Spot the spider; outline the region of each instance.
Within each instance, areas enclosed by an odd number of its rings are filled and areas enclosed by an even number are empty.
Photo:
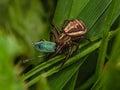
[[[68,51],[66,55],[65,59],[62,64],[61,66],[63,66],[66,61],[67,61],[70,56],[72,50],[72,46],[75,45],[76,47],[75,51],[77,51],[79,47],[79,43],[78,45],[77,41],[82,38],[83,39],[85,39],[89,41],[89,39],[85,37],[84,36],[84,35],[87,31],[86,25],[80,20],[76,19],[72,20],[65,20],[62,26],[62,31],[63,29],[62,33],[58,28],[58,27],[53,24],[51,25],[55,28],[50,32],[50,41],[54,40],[53,39],[53,35],[54,36],[56,45],[57,45],[55,53],[54,53],[49,57],[54,57],[61,52],[66,48],[68,49]]]

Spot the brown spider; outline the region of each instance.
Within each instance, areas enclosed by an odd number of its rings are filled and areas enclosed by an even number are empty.
[[[54,28],[55,29],[50,32],[50,41],[52,41],[52,38],[54,35],[55,41],[57,45],[55,53],[50,56],[50,57],[54,57],[63,50],[63,49],[68,48],[68,51],[64,61],[62,64],[63,67],[64,64],[68,59],[71,53],[72,47],[74,44],[76,47],[75,51],[77,51],[79,47],[79,43],[78,45],[77,40],[81,39],[80,38],[88,40],[90,39],[84,37],[84,35],[87,31],[86,25],[80,20],[74,19],[76,20],[65,20],[62,26],[63,33],[62,31],[61,33],[60,31],[57,26],[56,27],[53,23],[52,25]]]

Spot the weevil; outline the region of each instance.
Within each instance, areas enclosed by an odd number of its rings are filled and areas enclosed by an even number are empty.
[[[55,52],[56,48],[56,44],[57,43],[48,41],[42,40],[44,41],[41,41],[34,43],[34,46],[36,50],[43,52],[52,52],[50,53]]]

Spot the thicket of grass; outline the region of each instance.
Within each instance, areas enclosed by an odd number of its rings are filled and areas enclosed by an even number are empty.
[[[120,4],[120,0],[57,0],[59,1],[53,0],[0,0],[0,90],[28,90],[26,89],[33,90],[120,90],[120,57]],[[49,40],[49,33],[51,29],[50,22],[52,22],[60,28],[64,20],[69,20],[72,19],[79,19],[85,22],[88,29],[86,36],[90,38],[91,42],[81,40],[78,52],[72,54],[68,61],[65,64],[61,70],[59,68],[65,56],[65,53],[57,56],[48,61],[47,61],[46,57],[44,57],[31,59],[39,55],[47,56],[49,54],[35,51],[32,43],[36,42],[42,39]],[[24,60],[28,59],[32,60],[23,64]]]

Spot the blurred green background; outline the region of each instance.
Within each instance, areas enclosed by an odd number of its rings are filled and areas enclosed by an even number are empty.
[[[0,0],[0,90],[120,90],[120,39],[120,0],[60,0]],[[47,55],[50,53],[46,53],[35,51],[33,43],[44,39],[49,41],[49,33],[52,28],[50,24],[52,22],[59,27],[62,32],[61,26],[64,20],[69,20],[72,19],[79,19],[85,22],[88,30],[86,36],[86,37],[90,38],[91,42],[89,42],[82,40],[79,42],[80,44],[78,52],[73,53],[69,59],[65,64],[61,70],[59,67],[64,59],[65,55],[64,53],[48,61],[47,60]],[[37,56],[41,56],[44,55],[44,57],[36,58]]]

